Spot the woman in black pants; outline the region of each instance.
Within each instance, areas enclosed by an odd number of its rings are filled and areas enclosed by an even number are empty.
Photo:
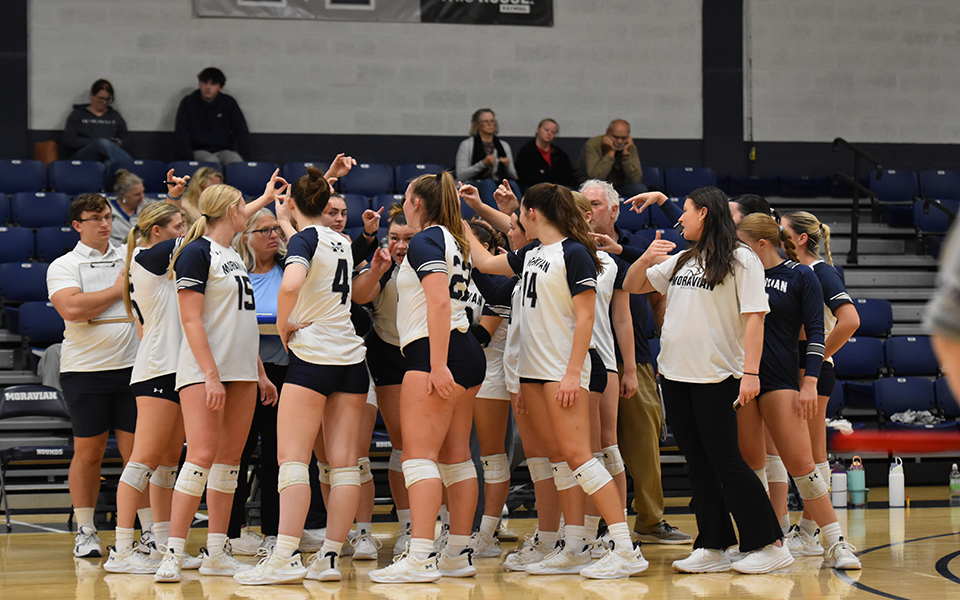
[[[764,573],[785,567],[794,561],[781,541],[782,531],[762,485],[739,453],[734,398],[744,405],[753,400],[759,391],[758,372],[763,342],[763,316],[769,311],[764,285],[763,265],[750,249],[739,242],[724,192],[712,187],[694,190],[686,200],[680,222],[692,248],[668,258],[673,242],[656,239],[628,273],[622,289],[634,293],[658,292],[666,296],[666,310],[661,338],[662,346],[658,361],[669,422],[680,449],[688,463],[699,533],[690,557],[672,563],[678,572],[720,572],[732,569],[744,573]],[[737,563],[723,550],[738,543],[729,512],[737,522],[741,550],[747,554]]]

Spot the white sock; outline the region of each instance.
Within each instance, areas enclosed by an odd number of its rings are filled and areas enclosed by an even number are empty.
[[[819,528],[826,542],[826,547],[827,549],[831,548],[842,539],[842,532],[838,522],[834,522]]]
[[[584,521],[585,537],[590,540],[596,539],[599,528],[601,517],[592,515],[585,515]]]
[[[584,544],[584,536],[585,530],[583,525],[575,525],[567,524],[565,527],[564,539],[566,548],[574,552],[579,553],[583,550]]]
[[[336,542],[326,538],[320,552],[321,557],[325,556],[329,553],[332,552],[339,555],[343,545],[343,542]]]
[[[185,539],[181,538],[170,537],[167,544],[168,549],[173,550],[177,554],[184,554]]]
[[[299,546],[300,538],[298,537],[283,535],[282,534],[277,536],[277,540],[274,552],[277,555],[283,558],[291,558]]]
[[[134,544],[134,528],[123,528],[118,526],[115,530],[116,538],[115,545],[117,550],[120,551],[126,550]]]
[[[799,525],[805,532],[812,536],[817,532],[818,526],[816,522],[805,518],[801,518]]]
[[[367,522],[363,523],[357,522],[356,526],[356,530],[358,535],[369,534],[372,532],[372,528],[371,523]]]
[[[429,557],[434,551],[434,541],[431,539],[411,538],[409,549],[410,554],[415,558],[419,560],[423,560]]]
[[[458,556],[469,543],[471,537],[467,535],[458,535],[450,534],[447,539],[447,543],[444,550],[448,556]]]
[[[615,550],[632,550],[633,546],[630,533],[630,530],[626,522],[621,522],[608,525],[608,531],[615,544]]]
[[[780,525],[784,536],[788,534],[791,527],[789,513],[785,513],[780,519]]]
[[[484,515],[483,514],[479,531],[482,537],[492,538],[496,532],[499,521],[499,517]]]
[[[559,538],[559,535],[557,531],[549,532],[540,530],[538,533],[538,537],[540,541],[548,550],[552,550],[556,545]]]
[[[90,507],[88,508],[74,508],[74,514],[77,522],[78,528],[83,527],[96,531],[96,528],[94,524],[94,516],[95,508]]]
[[[153,520],[152,509],[149,507],[145,508],[137,509],[137,515],[141,525],[141,532],[151,530],[154,521]]]
[[[397,515],[401,531],[402,530],[409,529],[411,525],[411,520],[410,509],[397,509]]]
[[[446,505],[442,504],[439,510],[439,517],[442,524],[449,528],[450,522],[450,517],[449,512]]]
[[[207,537],[207,551],[212,556],[223,552],[227,539],[227,534],[211,533],[208,532]]]
[[[170,525],[170,521],[165,521],[161,522],[154,522],[151,530],[154,536],[154,539],[157,546],[166,545],[169,539]]]

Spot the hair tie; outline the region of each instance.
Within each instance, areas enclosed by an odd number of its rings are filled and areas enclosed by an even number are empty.
[[[781,224],[779,227],[779,231],[782,232],[783,232],[784,228]]]
[[[211,217],[208,215],[204,213],[201,213],[201,216],[208,220],[211,220]]]
[[[437,173],[436,174],[435,176],[437,183],[442,183],[442,178],[443,172],[442,170]]]

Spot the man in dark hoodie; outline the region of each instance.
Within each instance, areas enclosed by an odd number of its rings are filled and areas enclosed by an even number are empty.
[[[250,155],[250,135],[242,112],[234,98],[221,92],[226,81],[225,75],[217,68],[207,67],[198,74],[198,89],[181,100],[177,112],[175,129],[178,155],[180,159],[216,162],[224,166],[230,163],[243,161]]]
[[[130,160],[131,156],[121,148],[127,147],[128,137],[127,125],[120,114],[110,106],[114,100],[114,92],[111,83],[104,79],[98,79],[90,88],[90,104],[76,104],[67,119],[61,144],[68,153],[69,158],[80,160],[116,161],[123,160]]]

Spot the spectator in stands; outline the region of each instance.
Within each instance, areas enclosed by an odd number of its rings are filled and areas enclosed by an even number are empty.
[[[145,201],[143,181],[139,176],[125,169],[118,169],[114,175],[114,191],[117,197],[109,202],[110,207],[113,218],[113,226],[110,241],[116,245],[121,245],[125,242],[130,229],[136,226],[141,210],[151,201]]]
[[[483,199],[492,199],[493,192],[501,181],[509,180],[517,196],[521,196],[519,188],[515,183],[518,177],[513,162],[513,155],[509,144],[498,137],[499,128],[493,111],[489,107],[476,110],[471,117],[470,137],[463,140],[459,146],[456,158],[456,179],[464,183],[473,182],[479,190]]]
[[[198,89],[182,99],[177,110],[175,127],[178,156],[184,160],[194,160],[219,163],[224,166],[231,163],[244,161],[250,154],[250,135],[242,112],[234,98],[221,92],[226,82],[224,73],[215,67],[207,67],[198,74]]]
[[[573,183],[573,168],[569,158],[563,150],[551,143],[559,131],[559,126],[556,121],[550,118],[545,118],[538,123],[535,138],[529,141],[518,150],[516,169],[521,190],[525,192],[530,187],[538,183],[555,183],[570,187]]]
[[[643,175],[637,149],[631,136],[629,123],[622,119],[614,119],[609,125],[604,135],[591,138],[587,141],[581,151],[576,169],[577,180],[582,182],[588,179],[598,179],[611,182],[621,196],[628,197],[647,191],[646,187],[642,182]]]
[[[202,191],[211,185],[222,183],[224,178],[222,173],[214,167],[201,167],[192,175],[187,189],[183,196],[182,207],[188,229],[201,215],[198,205],[199,198]]]
[[[132,159],[130,155],[122,148],[128,141],[127,125],[121,115],[111,107],[115,98],[112,84],[104,79],[97,79],[90,88],[90,104],[76,104],[68,117],[63,134],[62,145],[69,153],[70,158],[80,160],[115,161]]]

